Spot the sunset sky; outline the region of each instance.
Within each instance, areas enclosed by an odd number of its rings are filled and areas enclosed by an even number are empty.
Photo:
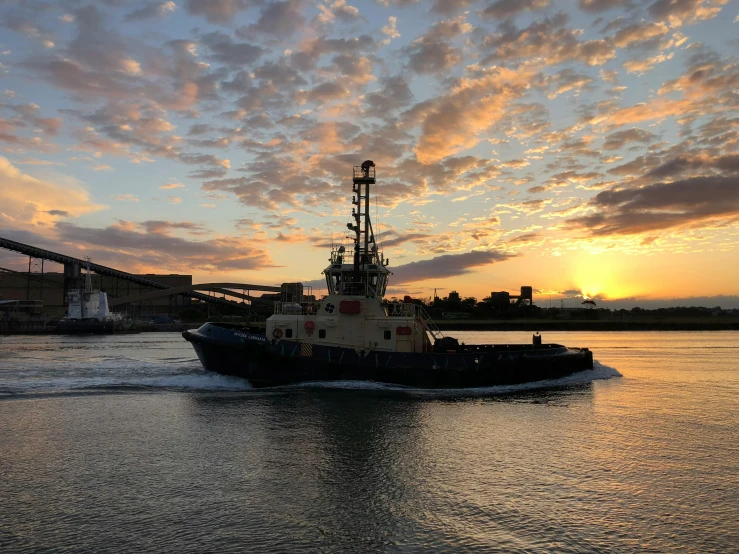
[[[366,159],[375,160],[378,183],[371,213],[392,271],[390,295],[445,296],[452,290],[481,299],[494,291],[533,285],[537,304],[565,297],[574,305],[586,295],[610,307],[689,304],[739,307],[739,2],[724,0],[434,0],[321,1],[215,0],[0,1],[0,235],[133,272],[193,274],[195,282],[227,281],[268,284],[303,280],[319,294],[331,243],[344,243],[351,209],[351,169]],[[0,250],[0,267],[22,268],[28,259]]]

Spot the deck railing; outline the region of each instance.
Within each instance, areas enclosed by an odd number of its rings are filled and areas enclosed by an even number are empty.
[[[394,317],[408,317],[417,318],[421,320],[425,328],[434,339],[438,339],[444,336],[421,304],[411,303],[390,302],[383,304],[383,308],[387,316]],[[282,302],[276,301],[274,304],[273,314],[277,315],[313,315],[317,313],[321,304],[317,302],[305,302],[301,303],[293,302]],[[333,308],[338,309],[338,306]]]
[[[405,317],[419,317],[419,305],[411,303],[405,303],[393,302],[383,304],[386,315],[390,316]]]
[[[294,302],[284,302],[276,301],[273,305],[273,315],[314,315],[317,311],[320,304],[315,302],[304,302],[300,303]]]
[[[360,166],[353,166],[353,179],[375,179],[376,174],[375,173],[375,167],[370,167],[365,169]]]
[[[444,336],[421,304],[411,303],[388,303],[383,305],[388,316],[398,316],[419,318],[422,322],[425,328],[434,339],[439,339]]]

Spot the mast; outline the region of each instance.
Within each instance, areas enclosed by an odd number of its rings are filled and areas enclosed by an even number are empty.
[[[354,235],[345,237],[354,241],[353,262],[349,262],[348,254],[343,246],[332,250],[329,267],[325,269],[327,289],[330,294],[338,294],[352,296],[366,296],[366,298],[381,298],[385,293],[388,277],[391,273],[386,266],[390,263],[377,248],[370,213],[370,196],[371,186],[375,184],[375,163],[371,160],[367,160],[360,165],[353,168],[352,203],[352,221],[347,223],[347,227]]]
[[[86,257],[86,265],[87,273],[85,279],[85,292],[87,293],[91,293],[92,291],[91,275],[90,264],[91,259],[88,257]]]
[[[353,185],[352,192],[357,196],[353,196],[352,203],[356,207],[352,209],[352,215],[354,219],[354,224],[348,224],[348,228],[355,232],[354,245],[354,270],[357,281],[361,265],[370,263],[376,249],[375,244],[370,215],[370,186],[375,183],[375,165],[373,161],[367,159],[360,167],[354,167],[353,176]]]
[[[80,294],[80,314],[81,318],[85,318],[88,314],[86,313],[87,309],[87,303],[91,297],[92,289],[91,275],[90,264],[91,259],[88,257],[86,257],[86,267],[87,271],[85,279],[85,290],[84,294]]]

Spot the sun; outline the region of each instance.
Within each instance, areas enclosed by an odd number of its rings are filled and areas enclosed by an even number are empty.
[[[616,260],[612,257],[596,256],[589,256],[586,258],[577,260],[572,269],[572,278],[575,285],[586,299],[591,298],[619,299],[633,297],[642,292],[640,286],[633,277],[633,273],[629,271],[630,264],[622,257]]]

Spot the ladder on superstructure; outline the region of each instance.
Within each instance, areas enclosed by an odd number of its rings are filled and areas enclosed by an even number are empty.
[[[444,337],[443,333],[441,331],[433,320],[426,311],[422,305],[418,305],[419,315],[422,321],[424,326],[434,339],[438,340]]]

